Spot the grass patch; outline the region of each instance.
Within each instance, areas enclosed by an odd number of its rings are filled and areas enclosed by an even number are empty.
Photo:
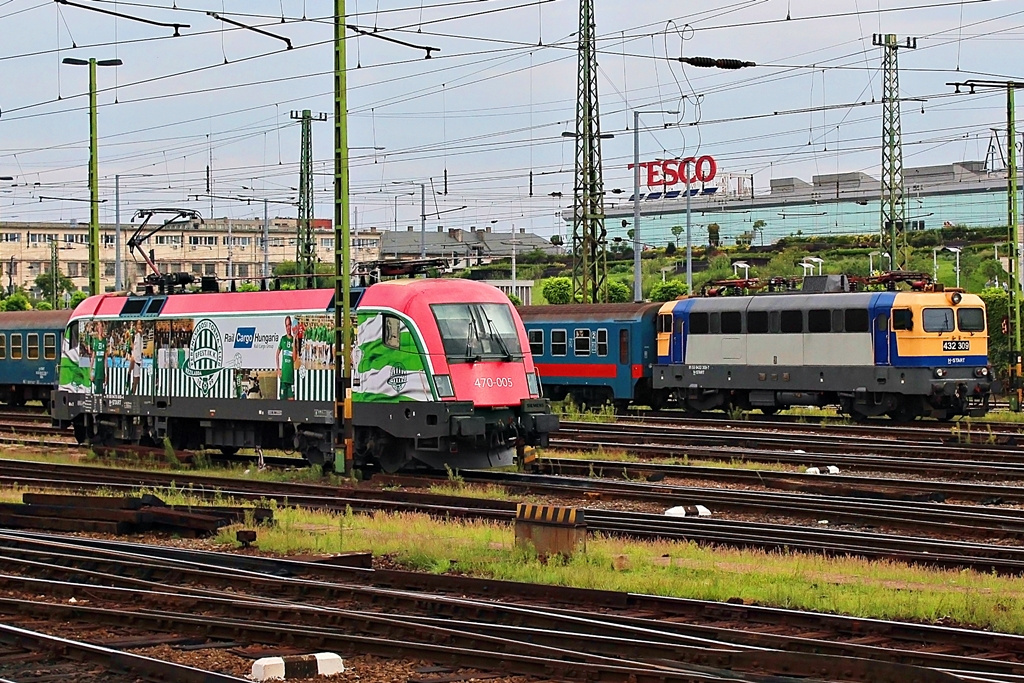
[[[759,462],[736,458],[725,460],[704,459],[692,458],[685,454],[679,457],[640,457],[635,454],[622,451],[605,451],[601,449],[591,451],[570,451],[550,450],[544,454],[559,458],[586,460],[615,461],[640,465],[647,464],[656,464],[711,467],[734,469],[750,469],[785,472],[799,472],[805,470],[804,466],[793,465],[782,463],[773,463]]]
[[[278,554],[361,551],[388,555],[407,569],[439,573],[451,571],[497,579],[714,600],[737,598],[760,604],[879,618],[931,622],[950,619],[960,625],[1024,634],[1024,588],[1019,579],[967,571],[932,570],[885,561],[876,562],[790,553],[704,548],[691,543],[633,541],[596,536],[588,541],[588,552],[565,561],[540,562],[533,553],[515,548],[513,530],[509,525],[467,520],[438,521],[421,514],[379,512],[371,516],[280,509],[275,512],[277,527],[260,531],[259,549]],[[223,529],[217,541],[235,546],[232,529]]]
[[[552,403],[552,412],[567,421],[609,423],[616,421],[615,411],[612,405],[589,406],[582,403],[577,405],[571,395],[561,401]]]

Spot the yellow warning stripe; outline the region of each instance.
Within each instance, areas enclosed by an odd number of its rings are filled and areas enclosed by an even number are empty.
[[[575,508],[519,503],[516,516],[517,520],[571,525],[584,523],[584,512]]]

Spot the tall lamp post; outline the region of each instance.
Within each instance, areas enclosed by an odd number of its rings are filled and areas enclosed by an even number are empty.
[[[652,114],[659,113],[673,115],[678,115],[679,111],[663,110],[634,110],[634,205],[633,237],[634,285],[634,303],[643,301],[642,290],[640,227],[640,172],[639,149],[639,119],[642,114]],[[688,242],[688,260],[689,258],[689,240]],[[688,278],[689,276],[689,259],[688,261]]]
[[[420,258],[425,258],[426,254],[425,233],[426,214],[425,207],[425,183],[412,181],[392,181],[396,184],[410,184],[420,186],[421,204],[421,211],[420,250]]]
[[[99,229],[98,154],[96,83],[96,66],[119,66],[124,63],[119,59],[98,60],[94,58],[86,60],[68,57],[63,60],[63,64],[89,66],[89,96],[90,142],[89,176],[90,196],[90,218],[88,251],[89,255],[89,293],[93,295],[101,293],[99,243],[100,238]]]

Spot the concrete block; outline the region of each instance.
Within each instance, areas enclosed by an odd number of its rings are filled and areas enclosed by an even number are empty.
[[[280,680],[285,679],[285,663],[283,657],[266,657],[254,661],[251,672],[251,678],[257,681]]]
[[[283,680],[290,678],[306,678],[318,676],[331,676],[345,672],[343,661],[340,655],[333,653],[315,653],[317,654],[281,657],[269,657],[256,660],[252,665],[251,679],[258,681]]]

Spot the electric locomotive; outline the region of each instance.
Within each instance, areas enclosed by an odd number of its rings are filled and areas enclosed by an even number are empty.
[[[134,296],[106,295],[90,297],[76,308],[65,330],[53,414],[56,425],[71,425],[80,443],[160,443],[166,438],[175,448],[218,448],[229,453],[241,448],[296,450],[310,462],[332,467],[339,437],[335,417],[334,290],[300,290],[244,293],[208,293]],[[418,279],[380,283],[365,289],[355,309],[359,331],[354,351],[351,404],[356,466],[392,470],[409,467],[483,467],[509,464],[529,445],[543,444],[558,422],[543,398],[522,324],[506,296],[491,286],[471,281]]]

